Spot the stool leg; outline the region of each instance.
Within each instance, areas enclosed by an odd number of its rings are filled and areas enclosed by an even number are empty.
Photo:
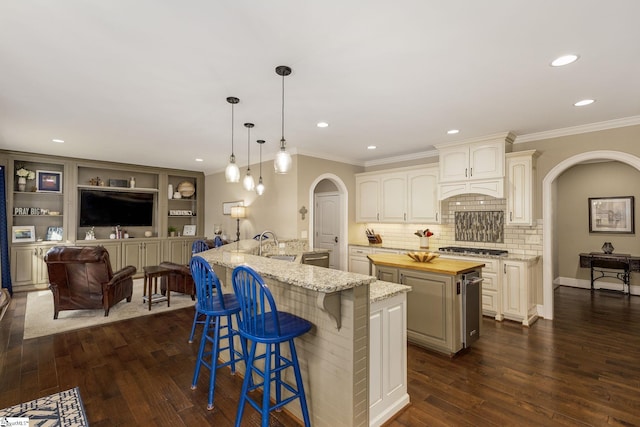
[[[227,322],[227,326],[226,324],[227,332],[228,346],[229,352],[231,371],[231,375],[235,375],[236,370],[235,368],[237,357],[236,353],[234,349],[234,341],[235,331],[232,327],[231,315],[226,315]]]
[[[269,343],[266,344],[265,355],[264,377],[263,390],[263,396],[261,416],[262,416],[262,427],[268,427],[269,423],[269,415],[271,379],[271,361],[273,353],[272,347],[273,345]]]
[[[197,319],[199,315],[197,308],[195,311],[193,323],[190,336],[188,342],[192,344],[193,340],[194,337],[197,324]]]
[[[191,389],[195,389],[197,387],[197,383],[203,357],[206,341],[206,334],[207,334],[210,322],[210,316],[206,316],[205,325],[203,330],[203,334],[201,338],[194,374]]]
[[[282,400],[282,383],[280,365],[281,367],[281,358],[280,347],[281,343],[274,344],[275,350],[274,365],[275,377],[275,381],[276,405],[279,405]],[[279,412],[283,409],[281,407],[277,407],[275,412]]]
[[[249,352],[246,356],[246,366],[245,375],[242,388],[240,400],[238,404],[238,408],[237,412],[236,417],[235,427],[240,427],[244,408],[246,403],[247,397],[252,376],[254,359],[256,351],[257,343],[252,341],[251,343]]]
[[[209,400],[207,410],[213,410],[213,404],[215,388],[215,383],[218,361],[219,352],[220,332],[220,321],[219,317],[215,323],[213,344],[211,362],[211,371],[209,387]]]
[[[305,393],[296,351],[295,346],[293,339],[289,340],[290,347],[291,357],[293,363],[294,371],[297,385],[297,389],[299,396],[300,403],[304,421],[305,427],[310,427],[311,425],[310,420]]]

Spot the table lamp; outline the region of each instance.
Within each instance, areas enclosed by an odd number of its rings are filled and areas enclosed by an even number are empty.
[[[246,207],[242,206],[235,206],[231,207],[231,217],[237,219],[237,224],[236,241],[240,241],[240,235],[239,222],[241,218],[245,218],[246,216]]]

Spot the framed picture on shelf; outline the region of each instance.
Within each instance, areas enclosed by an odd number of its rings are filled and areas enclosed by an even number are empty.
[[[634,215],[634,196],[626,196],[624,197],[607,197],[589,198],[589,233],[612,233],[635,234]]]
[[[47,241],[61,241],[63,237],[63,229],[64,228],[60,227],[49,226],[47,230],[47,231],[45,239]]]
[[[12,226],[12,243],[29,242],[35,242],[35,226]]]
[[[36,187],[38,192],[62,193],[62,172],[36,170]]]
[[[242,201],[233,201],[231,202],[223,202],[223,214],[226,215],[230,215],[231,213],[231,208],[237,206],[243,206],[244,202]]]
[[[196,225],[184,225],[183,230],[183,236],[195,236],[196,234]]]

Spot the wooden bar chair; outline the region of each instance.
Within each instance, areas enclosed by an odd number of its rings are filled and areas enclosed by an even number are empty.
[[[243,361],[246,350],[245,340],[241,339],[243,352],[237,351],[234,347],[234,337],[239,335],[238,331],[234,330],[232,326],[232,315],[239,322],[240,307],[234,294],[223,294],[218,278],[209,263],[200,256],[193,256],[189,265],[196,286],[197,300],[196,304],[197,310],[205,316],[203,333],[201,339],[191,388],[196,389],[201,366],[210,369],[208,405],[207,410],[213,410],[215,378],[217,369],[226,366],[231,366],[231,373],[235,374],[236,363]],[[219,362],[219,354],[224,351],[229,351],[229,360],[225,362]],[[221,325],[220,319],[226,317],[226,325]],[[211,344],[211,351],[206,351],[207,343]],[[226,340],[226,346],[222,346],[222,340]]]
[[[278,311],[270,290],[258,273],[246,266],[237,266],[232,273],[232,280],[235,294],[240,305],[241,314],[238,328],[241,336],[251,342],[246,362],[246,370],[236,418],[236,427],[240,426],[245,403],[247,402],[262,414],[262,427],[269,426],[269,415],[272,410],[279,410],[295,399],[299,399],[305,426],[310,427],[310,421],[304,389],[294,342],[294,338],[298,337],[308,332],[312,326],[310,322],[292,314]],[[295,387],[282,380],[283,370],[293,367],[296,383]],[[261,386],[263,395],[261,404],[253,400],[248,394]],[[288,343],[291,358],[286,358],[281,351],[280,344]],[[271,383],[275,381],[275,403],[270,405]],[[264,344],[266,348],[264,354],[256,356],[257,344]],[[288,397],[283,399],[282,388],[292,394]],[[263,380],[254,382],[252,374],[256,374]],[[262,370],[259,361],[265,362]]]

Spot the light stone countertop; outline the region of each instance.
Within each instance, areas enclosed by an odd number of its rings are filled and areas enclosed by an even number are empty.
[[[383,281],[377,280],[370,284],[370,303],[381,301],[392,297],[400,293],[407,292],[411,291],[413,289],[410,286]]]
[[[379,244],[374,245],[355,243],[350,243],[349,246],[356,246],[366,248],[376,248],[410,252],[421,251],[429,251],[437,253],[441,255],[460,256],[475,258],[494,259],[500,259],[518,261],[526,261],[531,262],[537,260],[540,256],[522,254],[515,251],[511,252],[506,256],[487,255],[483,254],[462,253],[440,252],[437,248],[427,249],[422,249],[418,247],[406,248],[394,247],[382,244],[378,245]]]
[[[240,265],[248,265],[262,276],[295,286],[323,293],[331,293],[351,289],[355,287],[366,285],[376,280],[375,277],[326,268],[300,264],[293,262],[268,258],[264,256],[253,255],[258,252],[259,242],[254,240],[242,240],[197,254],[211,263],[229,268],[234,268]],[[286,253],[285,249],[282,253]]]

